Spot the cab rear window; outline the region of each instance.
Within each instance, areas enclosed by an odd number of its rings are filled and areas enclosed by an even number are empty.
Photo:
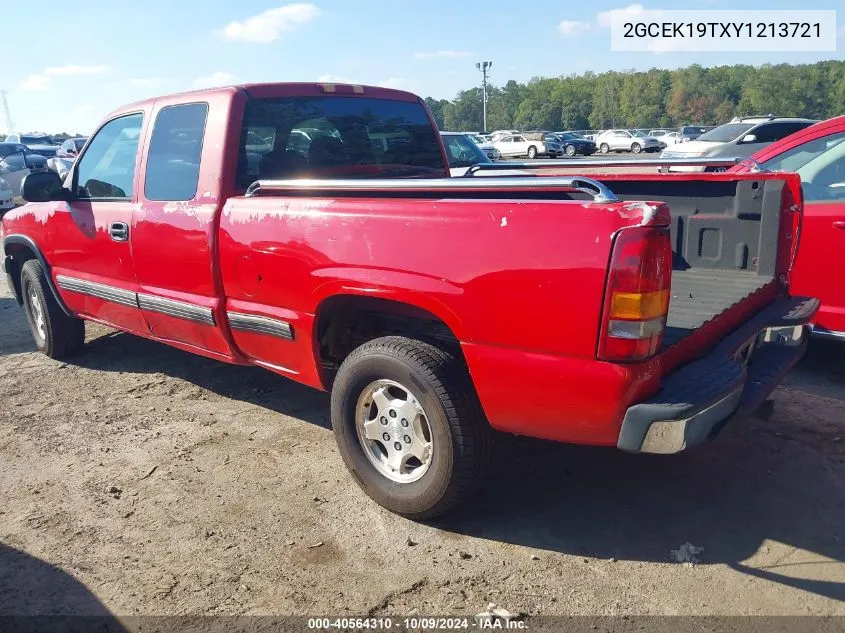
[[[445,175],[445,168],[438,138],[423,106],[419,103],[357,97],[327,96],[323,97],[294,97],[250,100],[246,107],[242,128],[237,183],[240,188],[247,188],[253,181],[298,178],[429,177]]]

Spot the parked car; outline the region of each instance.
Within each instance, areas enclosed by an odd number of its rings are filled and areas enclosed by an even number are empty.
[[[82,149],[87,139],[86,137],[75,137],[64,141],[59,147],[56,154],[57,158],[75,158]]]
[[[796,292],[811,292],[821,300],[821,307],[814,321],[813,335],[845,342],[845,284],[835,266],[831,267],[831,257],[845,252],[845,116],[840,116],[811,126],[772,144],[750,156],[766,170],[796,172],[801,178],[805,203],[796,259],[790,277],[791,285]],[[742,172],[749,170],[743,165],[738,165],[729,171]]]
[[[490,160],[497,160],[501,158],[501,155],[494,145],[485,137],[476,133],[467,133],[467,136],[478,145],[478,146]]]
[[[677,144],[684,141],[680,132],[666,132],[668,133],[652,136],[662,143],[665,147]]]
[[[55,359],[80,351],[87,319],[225,362],[261,367],[331,393],[331,421],[341,457],[363,491],[390,510],[417,519],[436,516],[461,503],[480,483],[491,460],[493,431],[642,452],[674,453],[704,442],[730,422],[755,412],[805,350],[807,328],[819,302],[788,295],[789,254],[801,217],[800,179],[796,174],[712,174],[707,180],[679,175],[622,176],[610,188],[581,174],[574,178],[450,178],[440,137],[421,98],[406,92],[375,87],[295,83],[226,87],[144,100],[111,113],[91,138],[63,184],[55,172],[31,174],[23,181],[26,204],[2,218],[4,267],[14,297],[25,309],[36,349]],[[314,138],[304,155],[285,149],[289,132],[307,124],[338,133]],[[246,155],[247,131],[270,130],[274,145],[251,163]],[[371,140],[387,135],[394,141],[381,152]],[[683,224],[686,240],[673,239],[674,229]],[[539,160],[521,168],[542,171]]]
[[[15,196],[10,184],[0,176],[0,215],[7,210],[14,208],[15,204],[14,198]]]
[[[35,153],[23,144],[15,142],[2,142],[0,146],[0,176],[6,183],[14,198],[20,195],[21,184],[25,176],[33,172],[47,171],[47,159]],[[0,195],[0,198],[5,199],[5,195]]]
[[[519,130],[498,130],[489,134],[490,142],[494,143],[504,136],[510,135],[519,134]]]
[[[641,152],[656,152],[661,149],[661,145],[658,140],[636,131],[620,130],[609,130],[597,136],[596,143],[601,153],[624,151],[631,152],[637,154]]]
[[[32,133],[28,134],[20,135],[15,134],[6,136],[6,143],[17,143],[25,145],[33,152],[47,158],[55,156],[58,148],[53,139],[49,135],[41,133]]]
[[[556,157],[562,155],[563,149],[558,142],[539,140],[529,140],[520,134],[510,134],[502,137],[497,140],[493,144],[502,157],[526,157],[533,159],[542,156]]]
[[[470,167],[477,164],[492,163],[491,159],[472,138],[469,134],[453,132],[440,132],[445,149],[451,176],[463,176]]]
[[[695,140],[708,131],[708,127],[703,126],[685,125],[680,127],[679,132],[682,142]]]
[[[774,142],[812,125],[816,121],[802,118],[779,118],[767,117],[762,119],[755,118],[726,124],[718,127],[700,136],[697,140],[681,143],[663,151],[661,158],[694,158],[701,157],[716,158],[747,157]],[[704,167],[674,167],[672,171],[704,171],[708,169]]]
[[[560,133],[555,133],[554,136],[563,149],[563,154],[569,156],[573,156],[580,154],[587,156],[594,154],[597,150],[596,144],[592,141],[571,132],[564,132]]]
[[[647,135],[655,138],[667,135],[674,132],[673,130],[663,129],[651,129],[647,134]]]

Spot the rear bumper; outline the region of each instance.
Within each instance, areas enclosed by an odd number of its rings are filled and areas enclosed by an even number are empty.
[[[625,414],[617,444],[620,449],[631,452],[675,453],[702,443],[712,438],[730,421],[747,417],[760,407],[786,374],[798,361],[806,349],[810,322],[818,310],[819,302],[815,299],[794,297],[777,300],[730,335],[705,357],[681,368],[664,379],[657,395],[647,401],[629,407]]]

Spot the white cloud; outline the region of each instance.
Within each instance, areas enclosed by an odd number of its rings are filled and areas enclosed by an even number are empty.
[[[45,91],[52,85],[52,79],[46,75],[34,74],[28,76],[19,86],[20,89],[24,91]]]
[[[449,58],[455,59],[456,58],[463,58],[470,57],[473,53],[465,51],[445,50],[438,50],[436,51],[423,51],[414,53],[413,57],[416,59]]]
[[[268,10],[241,21],[234,21],[230,23],[220,31],[225,38],[234,41],[265,43],[277,40],[283,32],[290,31],[318,17],[321,13],[320,9],[312,4],[296,3]]]
[[[193,80],[192,84],[195,89],[218,87],[235,83],[236,78],[237,77],[230,73],[221,71],[217,71],[206,77],[200,77]]]
[[[95,65],[91,66],[75,65],[67,65],[65,66],[45,68],[43,72],[45,75],[62,76],[95,75],[102,74],[109,71],[111,67],[104,65]]]
[[[631,4],[626,7],[598,13],[597,18],[599,25],[605,27],[611,27],[611,14],[614,12],[618,12],[625,21],[635,18],[645,10],[644,6],[640,4]]]
[[[586,31],[590,29],[591,24],[587,22],[564,20],[559,23],[558,27],[559,33],[565,37],[576,37],[582,35]]]
[[[407,90],[408,83],[406,79],[400,78],[389,78],[382,81],[378,82],[378,86],[385,88],[389,88],[401,90]]]

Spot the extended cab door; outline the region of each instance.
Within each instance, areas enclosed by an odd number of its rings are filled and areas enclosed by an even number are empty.
[[[67,305],[76,313],[133,332],[146,333],[146,325],[136,302],[137,283],[133,267],[131,219],[135,197],[138,150],[143,128],[144,113],[136,112],[119,116],[103,124],[75,165],[70,185],[72,194],[70,202],[55,202],[48,229],[53,247],[52,268],[58,289]]]
[[[232,352],[221,324],[220,301],[222,290],[216,279],[215,244],[219,210],[222,206],[220,175],[226,153],[221,141],[227,129],[230,101],[226,93],[201,102],[180,103],[177,97],[158,99],[151,115],[149,139],[143,158],[144,170],[139,188],[139,203],[132,219],[133,248],[138,287],[138,302],[153,336],[169,343],[217,358],[232,360]],[[212,130],[209,121],[216,121],[217,127]]]

